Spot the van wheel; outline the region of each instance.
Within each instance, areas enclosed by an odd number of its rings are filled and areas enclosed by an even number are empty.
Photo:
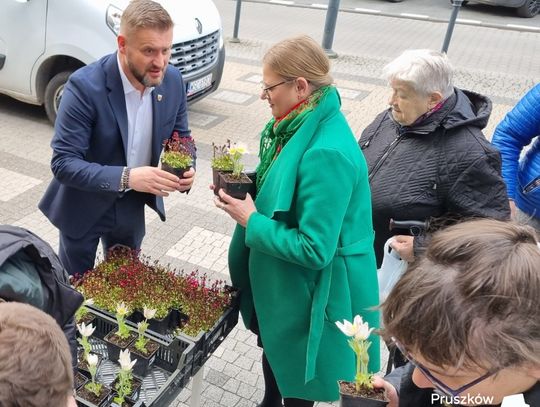
[[[73,71],[65,71],[57,74],[51,79],[47,85],[45,92],[44,99],[44,105],[47,116],[50,121],[53,125],[56,119],[58,109],[66,82]]]
[[[531,18],[535,16],[540,13],[540,0],[526,0],[524,4],[516,10],[518,15],[518,16],[526,18]]]

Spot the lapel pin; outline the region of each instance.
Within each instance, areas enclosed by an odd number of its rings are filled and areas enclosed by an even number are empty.
[[[164,97],[160,94],[158,94],[157,96],[157,100],[159,103],[162,99]]]

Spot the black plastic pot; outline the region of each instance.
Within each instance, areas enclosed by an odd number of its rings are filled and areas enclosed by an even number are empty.
[[[82,404],[84,405],[88,405],[100,407],[107,407],[110,405],[113,395],[113,394],[110,388],[104,385],[103,384],[99,397],[97,397],[83,386],[77,392],[77,397],[89,403],[90,404]]]
[[[78,352],[77,357],[78,362],[77,366],[77,370],[84,376],[89,379],[91,379],[91,374],[88,368],[88,364],[86,360],[83,359],[83,353],[82,349]],[[98,361],[96,369],[99,371],[100,366],[103,360],[103,356],[97,353],[96,354],[98,357]]]
[[[189,171],[190,168],[174,168],[162,162],[161,167],[161,169],[175,175],[181,179],[184,178],[184,173],[188,171]]]
[[[353,396],[344,394],[340,394],[340,407],[386,407],[389,402],[385,401],[368,398]]]
[[[146,344],[148,350],[150,346],[154,348],[152,351],[145,355],[136,348],[133,343],[129,348],[130,352],[137,361],[134,366],[132,371],[133,375],[142,378],[144,378],[154,363],[158,351],[160,346],[157,342],[151,340]]]
[[[115,341],[111,341],[113,336],[117,338],[115,329],[107,334],[104,338],[105,343],[107,347],[108,359],[116,363],[118,363],[120,351],[127,349],[133,342],[137,338],[137,334],[134,332],[130,332],[128,339],[124,340],[121,346]]]
[[[246,195],[251,189],[253,184],[250,178],[243,173],[239,179],[234,177],[230,174],[220,174],[220,187],[229,195],[237,199],[245,199]]]
[[[233,172],[231,171],[225,171],[214,169],[212,169],[213,179],[214,190],[214,194],[217,195],[220,188],[222,188],[220,174],[229,174]]]

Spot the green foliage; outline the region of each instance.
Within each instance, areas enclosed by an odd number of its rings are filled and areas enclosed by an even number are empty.
[[[141,353],[146,354],[146,345],[148,342],[148,340],[144,335],[149,325],[146,319],[143,321],[138,323],[138,333],[139,335],[136,342],[135,343],[135,348],[141,352]]]
[[[188,154],[180,152],[173,151],[169,152],[164,152],[162,159],[162,163],[166,164],[173,168],[188,168],[192,166],[193,161],[192,157]]]
[[[77,340],[81,345],[83,349],[83,354],[84,360],[86,360],[92,349],[91,350],[91,345],[88,340],[88,337],[84,336],[81,336],[83,337],[77,339]]]
[[[230,146],[230,140],[227,140],[227,143],[219,146],[212,143],[213,151],[213,156],[211,162],[211,168],[221,171],[233,171],[234,163],[231,155],[229,152]]]
[[[132,391],[132,385],[131,387],[132,379],[132,374],[131,370],[120,369],[118,376],[118,380],[115,385],[115,389],[118,395],[114,398],[114,402],[120,405],[124,402],[126,397],[130,395]]]

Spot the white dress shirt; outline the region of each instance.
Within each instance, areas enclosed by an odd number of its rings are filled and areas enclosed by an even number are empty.
[[[128,144],[126,154],[127,166],[131,168],[150,165],[152,149],[152,132],[153,120],[152,99],[151,94],[155,87],[145,88],[143,95],[130,83],[121,66],[119,58],[117,55],[118,66],[124,90],[128,124]]]

